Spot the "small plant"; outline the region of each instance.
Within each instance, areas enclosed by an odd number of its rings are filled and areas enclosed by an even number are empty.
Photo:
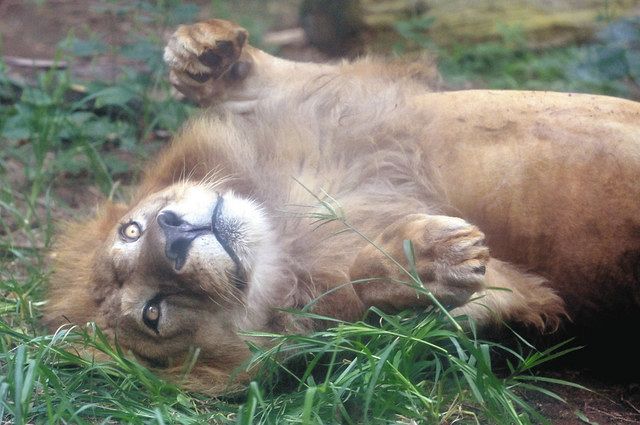
[[[405,43],[396,43],[393,50],[397,53],[402,53],[407,50],[423,49],[432,50],[436,47],[428,34],[428,31],[432,26],[435,20],[433,17],[426,15],[417,15],[407,19],[399,21],[394,24],[394,29],[405,41]]]

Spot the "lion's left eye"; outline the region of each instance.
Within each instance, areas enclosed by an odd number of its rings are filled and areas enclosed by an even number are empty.
[[[142,233],[142,230],[139,224],[135,222],[131,222],[121,226],[120,231],[121,235],[125,238],[127,242],[133,242],[139,239]]]

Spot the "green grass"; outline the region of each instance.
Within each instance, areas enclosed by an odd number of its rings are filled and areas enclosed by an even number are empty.
[[[438,51],[440,71],[449,85],[454,88],[467,87],[470,83],[477,88],[566,91],[599,94],[640,99],[640,18],[629,18],[611,24],[601,31],[593,43],[582,45],[572,45],[536,50],[527,47],[527,42],[517,28],[503,28],[502,40],[477,44],[470,46],[460,45]]]
[[[149,66],[125,68],[114,84],[101,81],[74,82],[66,71],[43,72],[33,85],[11,80],[0,63],[0,418],[6,423],[194,423],[412,423],[472,423],[525,424],[545,421],[526,401],[531,390],[555,397],[544,385],[558,382],[537,375],[534,367],[568,351],[563,344],[541,353],[525,343],[519,352],[475,337],[473,332],[462,332],[444,311],[407,312],[392,316],[373,310],[365,321],[354,323],[333,322],[332,328],[312,335],[265,335],[274,339],[274,347],[264,350],[254,346],[254,360],[265,372],[242,394],[222,400],[184,391],[166,382],[113,347],[95,327],[61,329],[51,336],[39,323],[49,271],[47,250],[54,236],[53,222],[71,210],[60,195],[60,189],[96,187],[106,197],[121,197],[121,187],[134,180],[136,164],[164,141],[164,134],[175,131],[191,109],[171,98],[162,62],[160,38],[151,34],[135,37],[117,53]],[[450,82],[473,81],[478,85],[499,88],[550,88],[562,90],[585,90],[624,95],[634,79],[635,50],[602,51],[577,46],[540,52],[528,51],[522,44],[506,41],[461,48],[441,54],[441,68]],[[159,6],[145,2],[148,17],[162,27],[176,24],[166,21],[167,7],[184,7],[178,2],[161,2]],[[70,55],[91,55],[105,47],[98,43],[70,38],[64,47]],[[92,347],[110,359],[98,362],[76,355],[77,347]],[[344,220],[330,207],[324,219]],[[179,15],[188,21],[193,10],[182,8]],[[607,68],[606,57],[617,59],[619,66]],[[581,69],[582,80],[586,85],[571,77]]]
[[[537,386],[541,383],[555,381],[531,375],[531,368],[562,353],[561,347],[523,357],[494,343],[484,342],[452,329],[447,318],[437,309],[430,312],[388,315],[373,309],[369,322],[337,323],[331,329],[311,335],[261,335],[276,340],[275,347],[265,351],[255,348],[254,361],[259,363],[264,371],[259,381],[252,382],[246,394],[235,400],[222,400],[185,392],[159,378],[112,346],[98,329],[61,329],[53,335],[45,335],[37,324],[37,306],[30,302],[42,285],[45,276],[34,272],[27,281],[3,280],[3,289],[14,295],[2,305],[5,318],[0,322],[1,350],[0,409],[11,423],[187,423],[332,423],[338,419],[344,423],[377,423],[413,419],[421,423],[449,423],[457,419],[469,423],[532,423],[544,419],[524,401],[522,390],[549,392]],[[496,375],[492,365],[492,357],[498,349],[518,363]],[[92,347],[107,355],[110,360],[98,362],[74,354],[79,347]]]

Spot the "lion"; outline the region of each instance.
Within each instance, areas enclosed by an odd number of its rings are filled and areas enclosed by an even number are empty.
[[[55,260],[44,321],[53,331],[63,324],[93,322],[141,362],[175,377],[190,350],[199,349],[199,357],[187,385],[215,395],[244,382],[248,376],[231,373],[251,355],[246,342],[265,344],[249,332],[308,333],[327,325],[290,312],[311,305],[315,314],[347,321],[359,321],[372,305],[387,312],[429,308],[436,304],[487,328],[514,323],[541,333],[583,324],[588,333],[605,330],[606,317],[638,317],[640,298],[640,103],[616,98],[572,93],[478,90],[437,92],[428,83],[432,71],[419,66],[367,58],[330,64],[302,63],[277,58],[247,44],[248,31],[230,22],[216,19],[177,28],[163,53],[173,86],[206,109],[184,126],[168,148],[148,166],[128,204],[105,202],[94,217],[66,225],[55,247]],[[417,291],[406,271],[413,265],[424,291]],[[408,258],[406,241],[411,241],[412,258]]]

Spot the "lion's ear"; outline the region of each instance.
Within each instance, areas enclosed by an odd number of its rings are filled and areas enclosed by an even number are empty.
[[[94,292],[94,284],[96,280],[96,265],[102,250],[102,246],[111,231],[128,209],[126,205],[106,201],[99,207],[95,216],[78,222],[68,222],[62,225],[57,236],[53,249],[50,255],[53,263],[53,273],[49,281],[46,306],[43,322],[49,329],[54,330],[64,324],[83,324],[89,321],[98,321],[96,314],[98,302]]]

